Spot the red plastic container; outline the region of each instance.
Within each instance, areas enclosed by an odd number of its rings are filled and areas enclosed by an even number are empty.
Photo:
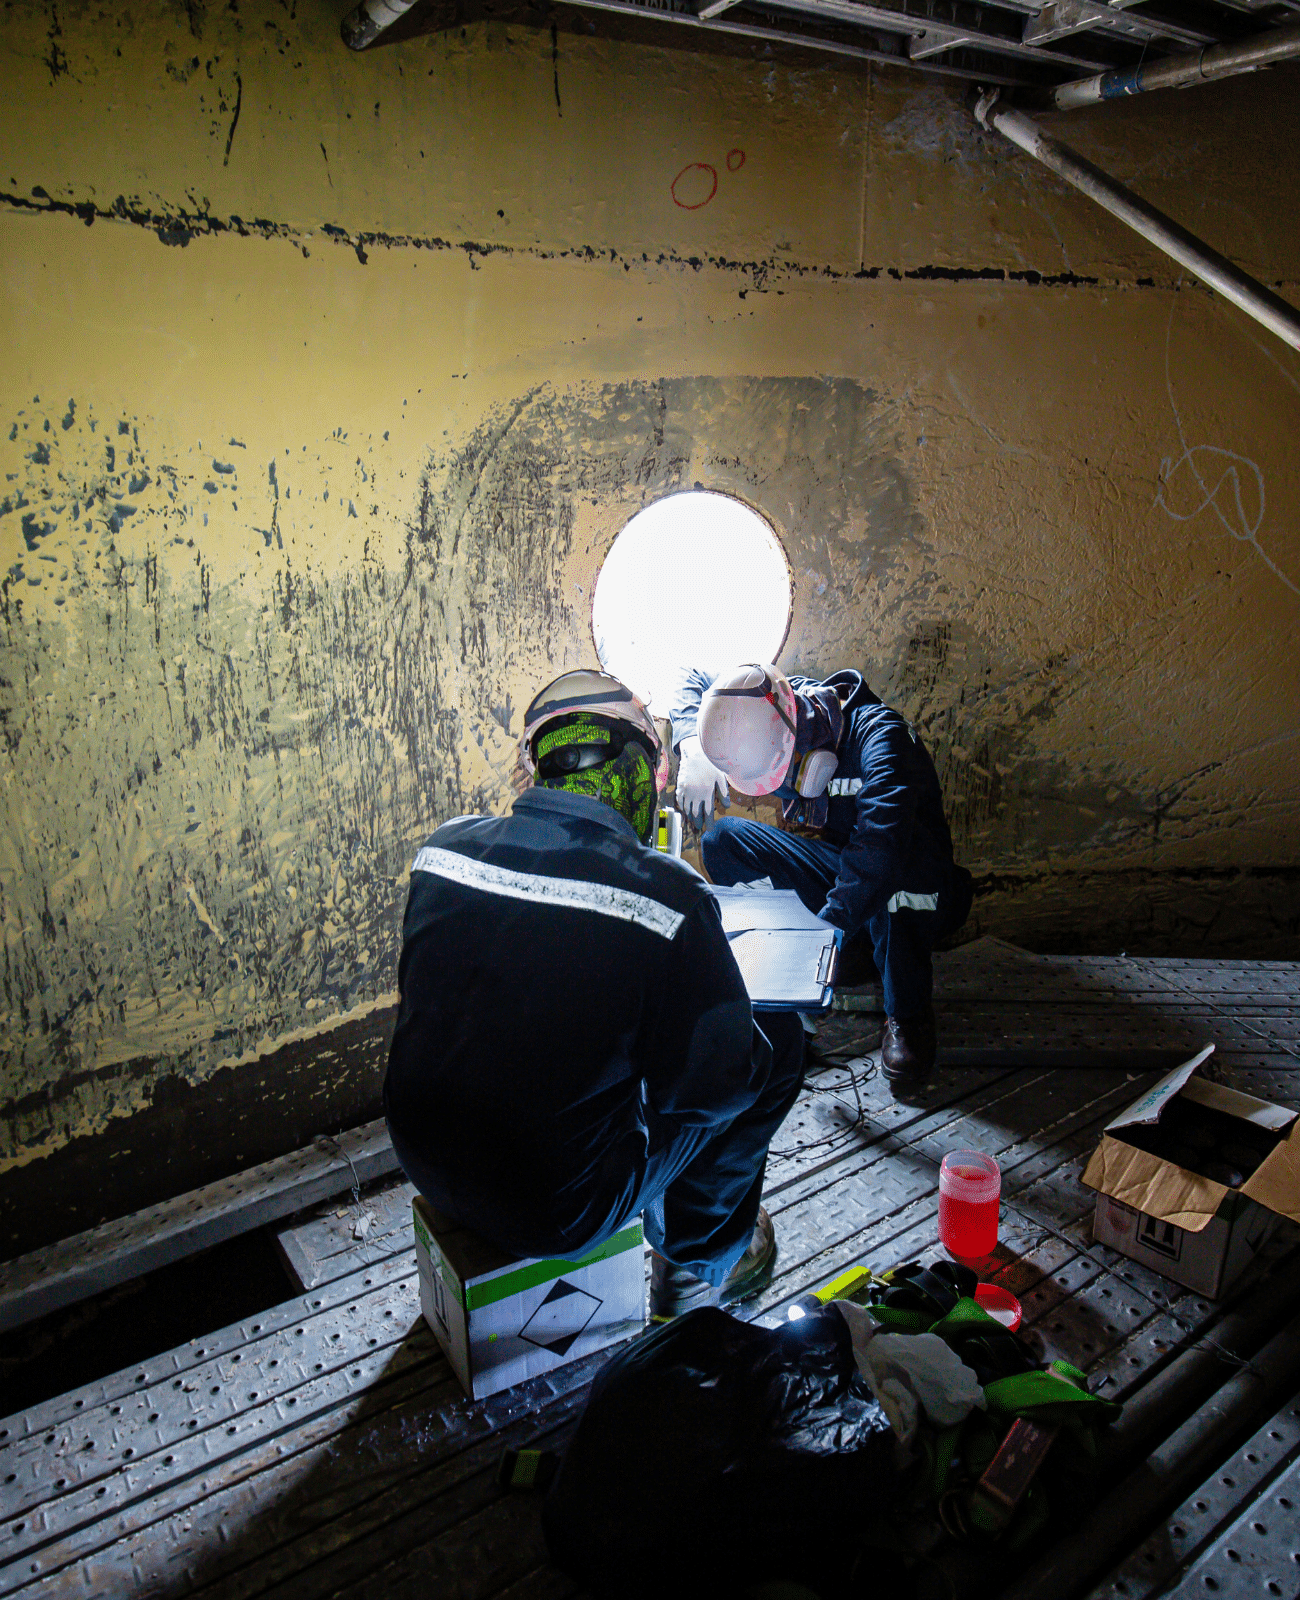
[[[962,1261],[976,1261],[988,1256],[997,1245],[1000,1192],[1000,1170],[993,1158],[975,1151],[956,1151],[944,1155],[940,1170],[938,1222],[939,1239],[949,1254]]]
[[[998,1284],[978,1283],[973,1297],[981,1307],[1010,1331],[1014,1332],[1019,1328],[1022,1317],[1022,1308],[1017,1298]]]

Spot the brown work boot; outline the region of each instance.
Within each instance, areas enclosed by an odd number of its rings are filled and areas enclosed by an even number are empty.
[[[921,1016],[913,1019],[887,1017],[881,1043],[881,1058],[883,1075],[896,1094],[903,1092],[911,1093],[926,1087],[934,1066],[937,1048],[935,1020],[932,1008],[928,1007]]]
[[[765,1208],[760,1206],[754,1230],[746,1250],[731,1269],[720,1286],[710,1285],[653,1250],[651,1260],[650,1313],[652,1322],[665,1322],[699,1306],[719,1306],[737,1303],[759,1292],[771,1278],[776,1254],[776,1243],[773,1223]]]

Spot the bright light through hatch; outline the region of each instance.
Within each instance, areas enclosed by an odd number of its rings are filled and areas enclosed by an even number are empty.
[[[788,566],[773,532],[755,512],[735,499],[713,492],[687,492],[665,498],[637,513],[618,535],[597,578],[593,603],[593,633],[601,664],[640,694],[659,717],[668,717],[681,676],[693,666],[718,671],[736,663],[773,661],[784,640],[790,616],[791,593]]]

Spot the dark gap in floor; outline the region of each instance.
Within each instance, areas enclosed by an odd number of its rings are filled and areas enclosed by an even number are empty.
[[[6,1414],[15,1413],[172,1349],[289,1299],[300,1291],[290,1281],[269,1234],[259,1230],[235,1238],[0,1335],[0,1382]]]

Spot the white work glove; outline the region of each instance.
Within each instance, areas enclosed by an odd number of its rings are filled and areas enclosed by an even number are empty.
[[[704,755],[699,737],[692,736],[682,740],[679,747],[679,765],[675,788],[678,807],[702,833],[713,822],[715,789],[723,805],[729,805],[729,789],[726,775]]]

